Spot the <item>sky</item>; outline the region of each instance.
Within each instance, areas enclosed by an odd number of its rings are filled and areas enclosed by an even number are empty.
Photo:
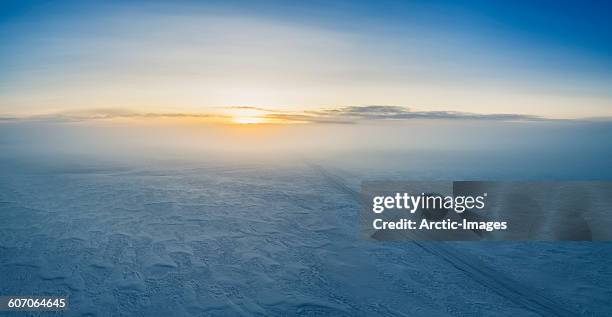
[[[223,1],[0,1],[0,119],[39,116],[68,118],[163,117],[191,116],[233,118],[235,123],[282,122],[351,122],[361,120],[443,118],[509,120],[576,119],[612,116],[612,2],[601,1]]]

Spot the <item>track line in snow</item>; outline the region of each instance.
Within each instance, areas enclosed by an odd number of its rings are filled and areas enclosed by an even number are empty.
[[[536,290],[513,279],[496,270],[485,263],[473,257],[469,257],[444,242],[435,242],[425,243],[417,241],[411,241],[427,252],[436,255],[449,264],[462,272],[479,284],[523,308],[543,316],[575,316],[579,314],[564,307],[558,302],[542,294]],[[349,186],[343,178],[328,171],[322,166],[312,163],[306,163],[320,174],[333,187],[349,196],[360,204],[360,193],[356,190]]]

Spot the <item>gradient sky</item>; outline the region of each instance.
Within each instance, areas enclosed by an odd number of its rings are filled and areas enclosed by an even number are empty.
[[[0,5],[0,115],[24,115],[106,108],[183,113],[205,112],[214,107],[249,106],[288,111],[368,105],[404,106],[423,111],[460,111],[484,114],[501,113],[536,115],[557,118],[612,117],[612,3],[608,1],[565,2],[561,1],[283,1],[2,1]]]

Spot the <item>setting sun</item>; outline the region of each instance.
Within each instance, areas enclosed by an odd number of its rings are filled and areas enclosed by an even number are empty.
[[[260,117],[233,117],[232,120],[234,123],[241,124],[253,124],[264,123],[265,121],[265,119]]]
[[[245,107],[237,107],[235,108],[227,109],[226,114],[230,116],[233,123],[240,124],[254,124],[265,123],[266,121],[265,116],[266,112],[260,109]]]

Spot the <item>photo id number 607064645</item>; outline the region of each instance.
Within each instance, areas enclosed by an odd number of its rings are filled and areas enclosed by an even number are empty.
[[[68,310],[68,298],[65,296],[0,296],[0,311],[49,311]]]

